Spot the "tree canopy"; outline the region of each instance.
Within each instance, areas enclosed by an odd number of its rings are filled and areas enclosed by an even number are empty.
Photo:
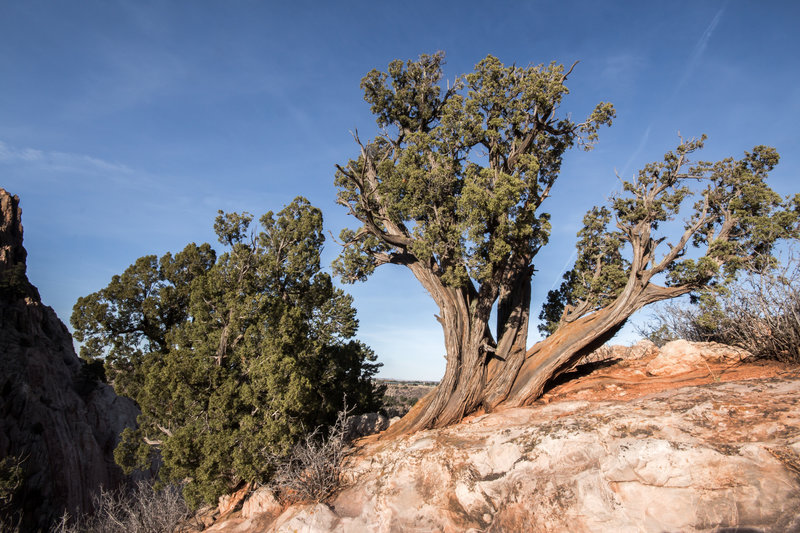
[[[503,274],[529,262],[550,237],[549,215],[536,213],[558,177],[564,152],[576,144],[588,150],[594,144],[600,126],[610,124],[615,112],[610,104],[601,103],[585,121],[578,124],[558,112],[568,88],[564,85],[569,72],[557,64],[521,67],[503,65],[491,55],[478,64],[474,72],[455,80],[446,90],[440,86],[444,54],[423,55],[417,62],[392,61],[386,73],[373,70],[360,83],[383,134],[364,146],[358,138],[360,157],[337,169],[336,183],[340,190],[338,200],[363,224],[358,231],[345,230],[341,235],[349,245],[336,266],[345,281],[362,279],[383,263],[405,264],[411,261],[424,265],[447,286],[508,286],[512,282]]]
[[[662,161],[646,165],[633,180],[623,180],[621,193],[612,198],[610,207],[593,207],[585,217],[583,229],[578,233],[578,257],[573,268],[564,275],[564,281],[559,290],[551,292],[540,317],[545,321],[541,329],[551,332],[564,323],[606,306],[619,296],[633,273],[642,285],[659,275],[664,277],[666,294],[672,296],[689,293],[711,285],[733,281],[740,270],[756,271],[775,261],[771,250],[780,239],[796,238],[798,234],[797,198],[782,198],[766,184],[768,174],[780,160],[775,148],[758,145],[740,159],[728,158],[715,163],[701,162],[689,167],[689,155],[703,148],[705,136],[699,139],[681,142],[675,151],[668,152]],[[685,217],[684,225],[674,244],[661,229],[682,212]]]
[[[569,369],[582,354],[610,338],[636,310],[649,303],[678,296],[731,277],[755,261],[768,260],[776,240],[797,237],[797,197],[783,199],[764,183],[779,157],[773,148],[758,146],[743,158],[690,164],[689,156],[701,148],[706,137],[682,142],[662,160],[644,167],[607,206],[594,207],[585,217],[578,243],[578,259],[559,289],[552,292],[541,314],[544,330],[553,335],[526,351],[534,258],[550,237],[550,216],[540,208],[553,192],[566,151],[575,145],[589,150],[597,140],[600,126],[610,125],[616,113],[610,103],[601,103],[579,124],[560,110],[569,91],[565,84],[573,69],[561,65],[507,66],[489,55],[470,73],[442,85],[442,52],[412,61],[392,61],[385,72],[373,70],[360,83],[381,132],[367,143],[355,135],[358,155],[337,169],[338,200],[359,223],[359,228],[341,232],[345,247],[335,266],[345,281],[363,280],[381,264],[406,265],[438,304],[447,352],[447,368],[440,384],[394,431],[404,431],[449,424],[478,409],[491,409],[503,402],[516,405],[537,399],[548,380]],[[685,216],[685,226],[673,241],[657,234],[678,216]],[[494,335],[487,324],[493,310],[498,318]],[[704,250],[698,254],[686,252],[693,247]]]
[[[142,410],[137,430],[126,430],[115,454],[119,463],[128,469],[148,467],[156,452],[161,459],[160,477],[165,480],[190,481],[185,492],[192,502],[211,501],[243,481],[267,481],[277,459],[285,455],[301,436],[321,425],[333,423],[344,402],[361,410],[377,410],[381,394],[371,379],[379,367],[371,350],[352,338],[358,328],[351,297],[332,285],[330,276],[320,270],[320,251],[324,241],[321,212],[299,197],[278,213],[267,212],[255,228],[250,213],[220,213],[213,227],[226,251],[218,256],[209,244],[189,244],[181,253],[141,257],[122,274],[114,277],[106,288],[78,300],[71,319],[84,359],[104,358],[107,377],[119,393],[133,398]]]

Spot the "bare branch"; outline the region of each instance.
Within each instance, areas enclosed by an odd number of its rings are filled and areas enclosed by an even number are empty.
[[[708,214],[709,202],[708,195],[704,193],[704,205],[703,210],[698,217],[695,223],[686,228],[677,245],[672,246],[670,250],[660,262],[649,271],[650,276],[662,271],[672,262],[682,254],[689,239],[708,221]]]
[[[567,80],[568,77],[571,73],[575,67],[580,61],[576,60],[570,67],[566,73],[561,77],[561,83],[562,83]]]

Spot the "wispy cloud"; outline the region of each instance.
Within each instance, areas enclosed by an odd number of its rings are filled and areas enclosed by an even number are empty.
[[[687,61],[680,79],[676,84],[671,96],[664,104],[660,106],[661,110],[668,108],[681,89],[684,87],[697,67],[708,46],[713,34],[721,19],[726,7],[722,7],[714,16],[702,34],[692,50]],[[637,147],[627,160],[620,173],[623,176],[629,172],[632,166],[645,149],[653,127],[652,121],[647,127],[641,137]]]
[[[42,151],[28,148],[20,149],[8,146],[5,142],[0,141],[0,161],[14,161],[33,162],[42,161],[44,154]]]
[[[43,168],[53,171],[74,173],[93,176],[101,175],[105,177],[128,177],[135,174],[134,170],[125,165],[108,161],[88,155],[62,152],[58,151],[47,151],[26,147],[14,147],[0,140],[0,162],[8,164],[18,164]]]
[[[637,147],[626,162],[620,173],[621,176],[625,176],[628,172],[633,164],[636,160],[641,154],[646,146],[650,136],[652,129],[652,123],[646,129],[640,140],[640,141]]]
[[[628,88],[632,88],[635,84],[638,74],[645,64],[644,58],[640,55],[635,53],[626,52],[610,56],[606,58],[600,76],[605,83],[612,86]]]
[[[675,89],[675,94],[686,84],[699,63],[711,39],[713,33],[720,21],[725,10],[723,6],[715,15],[712,20],[703,33],[693,49],[690,55],[683,73]]]

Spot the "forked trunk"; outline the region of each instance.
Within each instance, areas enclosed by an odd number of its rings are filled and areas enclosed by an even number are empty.
[[[463,300],[457,299],[441,306],[441,314],[438,318],[444,330],[447,359],[445,374],[435,389],[415,406],[413,416],[406,415],[401,421],[392,426],[391,433],[397,434],[410,432],[431,427],[439,427],[460,419],[466,414],[478,408],[486,380],[486,359],[482,345],[485,335],[488,330],[485,323],[470,316],[469,309]]]
[[[520,281],[520,287],[508,293],[508,298],[500,297],[501,309],[498,315],[499,342],[495,344],[487,323],[489,309],[481,309],[481,302],[476,299],[472,306],[465,296],[455,289],[443,289],[448,296],[442,299],[444,305],[440,304],[441,314],[438,318],[443,328],[448,361],[444,377],[433,391],[419,402],[402,420],[392,426],[387,435],[401,434],[427,428],[447,426],[459,421],[465,416],[483,408],[490,408],[506,397],[514,381],[514,377],[525,361],[525,345],[529,320],[530,290],[530,279]]]
[[[622,328],[629,317],[638,310],[648,304],[676,297],[690,292],[691,286],[663,287],[634,282],[625,287],[621,295],[611,304],[604,308],[566,324],[561,325],[553,334],[536,344],[527,352],[525,361],[515,378],[514,383],[503,404],[510,407],[531,404],[542,395],[547,383],[570,369],[582,357],[606,343]]]
[[[449,319],[450,313],[443,309],[442,321],[448,352],[448,364],[444,378],[434,390],[418,402],[404,418],[392,426],[384,435],[390,436],[457,423],[465,416],[481,409],[488,411],[502,405],[511,407],[531,404],[541,396],[549,382],[571,368],[582,357],[610,340],[622,327],[630,316],[644,305],[687,293],[688,289],[674,289],[652,286],[627,288],[614,303],[600,310],[561,326],[552,335],[536,344],[526,352],[524,348],[528,322],[529,293],[520,292],[509,313],[495,351],[486,351],[487,329],[476,330],[466,309],[456,315],[458,320]],[[452,326],[470,325],[467,331]]]

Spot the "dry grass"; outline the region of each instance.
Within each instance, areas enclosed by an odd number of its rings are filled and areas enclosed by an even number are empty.
[[[725,292],[716,297],[715,306],[706,309],[674,303],[668,304],[655,313],[655,322],[639,331],[658,345],[679,338],[695,341],[711,341],[740,347],[761,358],[773,359],[788,363],[800,363],[800,263],[796,258],[780,269],[768,270],[753,274],[732,286]]]
[[[106,491],[101,489],[95,498],[94,504],[95,510],[93,514],[73,519],[65,513],[60,522],[52,529],[52,533],[87,533],[91,532],[116,533],[155,533],[172,532],[178,524],[190,516],[190,511],[182,495],[180,487],[172,485],[156,491],[149,483],[141,481],[131,490]]]
[[[329,497],[343,485],[343,462],[352,449],[347,439],[347,422],[349,411],[339,412],[336,423],[329,430],[327,436],[323,436],[320,428],[307,435],[304,440],[297,444],[288,458],[281,463],[271,483],[273,490],[285,503],[308,502],[321,502]]]

